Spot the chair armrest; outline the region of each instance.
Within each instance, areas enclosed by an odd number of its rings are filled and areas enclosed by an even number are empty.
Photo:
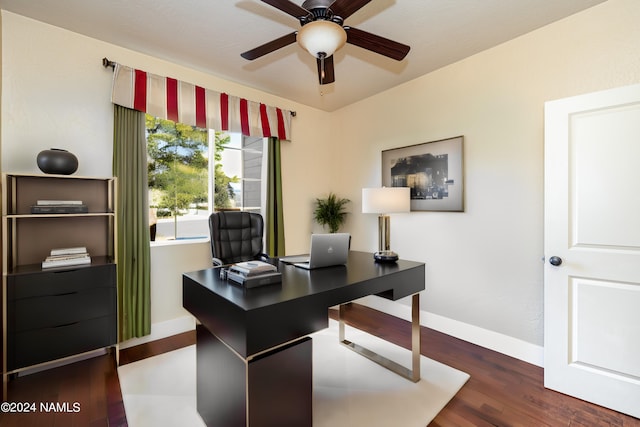
[[[231,265],[224,263],[221,259],[214,257],[212,257],[212,262],[214,267],[224,266],[227,265]],[[255,259],[266,262],[269,262],[271,259],[267,254],[261,253]]]
[[[262,253],[259,256],[259,260],[266,262],[269,262],[271,259],[268,254]]]

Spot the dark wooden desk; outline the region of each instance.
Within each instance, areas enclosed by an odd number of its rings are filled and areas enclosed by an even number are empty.
[[[208,426],[250,426],[275,425],[310,426],[312,422],[312,389],[311,340],[307,335],[328,327],[328,308],[370,295],[375,295],[392,300],[413,295],[413,323],[419,327],[419,299],[417,293],[425,289],[425,264],[401,260],[394,264],[375,264],[371,253],[351,252],[346,266],[336,266],[309,271],[279,263],[283,283],[248,289],[220,279],[218,267],[183,274],[183,306],[199,320],[197,331],[197,399],[198,411]]]

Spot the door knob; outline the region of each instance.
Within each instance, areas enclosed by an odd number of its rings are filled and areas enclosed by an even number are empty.
[[[556,256],[553,256],[549,258],[549,263],[554,266],[559,266],[562,264],[562,260],[560,257]]]

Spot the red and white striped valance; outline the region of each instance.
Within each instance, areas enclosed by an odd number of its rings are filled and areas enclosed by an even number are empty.
[[[112,103],[180,123],[221,131],[240,132],[245,135],[250,136],[277,137],[282,140],[290,140],[291,111],[278,108],[217,92],[171,78],[156,75],[115,63],[112,92]]]

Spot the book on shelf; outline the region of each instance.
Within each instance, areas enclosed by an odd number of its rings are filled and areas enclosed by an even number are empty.
[[[69,266],[87,264],[91,264],[91,259],[89,255],[84,256],[74,257],[47,257],[42,263],[42,268],[47,268]]]
[[[37,200],[36,205],[40,206],[53,205],[83,205],[83,202],[79,200]]]
[[[91,264],[91,258],[84,247],[76,247],[72,248],[66,248],[52,249],[49,256],[42,262],[42,268],[47,268],[67,266],[87,264]]]
[[[86,254],[87,252],[87,248],[85,247],[69,247],[67,248],[57,248],[51,249],[50,254],[52,256],[61,255],[65,255]]]
[[[88,213],[88,209],[87,205],[83,204],[49,204],[45,205],[31,205],[31,214],[61,214],[84,213]]]

